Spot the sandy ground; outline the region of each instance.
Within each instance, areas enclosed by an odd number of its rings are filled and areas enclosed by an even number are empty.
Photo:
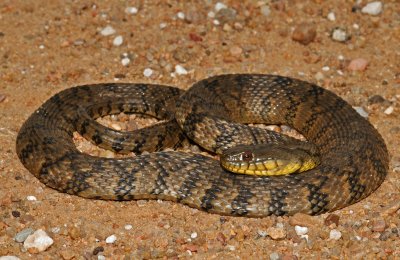
[[[400,51],[400,3],[396,0],[385,0],[382,13],[374,16],[360,12],[366,1],[357,6],[353,1],[224,1],[228,8],[217,13],[215,1],[75,1],[27,0],[23,1],[3,0],[0,4],[0,222],[0,255],[13,255],[23,259],[79,259],[202,258],[325,259],[367,258],[400,259],[400,181],[398,177],[400,170],[399,142],[400,136]],[[301,216],[254,219],[213,215],[170,202],[152,201],[111,202],[90,200],[59,193],[43,185],[22,166],[15,152],[15,139],[21,125],[28,116],[48,98],[59,91],[74,85],[98,82],[146,82],[175,85],[185,89],[198,80],[215,74],[239,72],[260,73],[276,73],[315,82],[341,96],[353,106],[361,108],[368,113],[368,118],[385,139],[391,156],[390,167],[386,181],[373,195],[359,203],[336,212],[316,217]],[[16,234],[29,228],[34,231],[42,229],[55,241],[48,249],[36,254],[15,240]],[[346,34],[346,42],[332,40],[332,31],[340,27]],[[298,36],[303,43],[293,40],[293,30],[298,27],[305,29],[312,33]],[[351,62],[360,57],[367,62],[367,67],[357,71]],[[103,36],[100,31],[109,25],[116,31],[113,35]],[[295,225],[307,227],[308,231],[302,237],[295,232]],[[176,73],[175,65],[181,65],[188,74]],[[126,11],[126,7],[137,7],[137,13],[131,8],[131,13]],[[122,45],[115,38],[119,35],[123,37]],[[112,244],[109,240],[112,234],[117,238]],[[29,200],[27,196],[34,196],[36,200]]]

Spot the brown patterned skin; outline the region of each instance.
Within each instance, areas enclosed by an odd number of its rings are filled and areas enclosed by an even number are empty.
[[[105,84],[81,86],[62,91],[45,102],[23,125],[17,138],[17,153],[24,166],[45,184],[60,191],[88,198],[119,200],[144,199],[159,199],[176,201],[196,208],[219,214],[258,217],[273,215],[291,215],[298,212],[314,215],[342,208],[361,200],[378,188],[385,178],[388,168],[388,153],[382,138],[370,123],[359,115],[343,100],[331,92],[310,83],[290,78],[270,75],[235,74],[217,76],[200,81],[186,92],[171,87],[143,84]],[[220,152],[238,143],[288,143],[291,139],[275,133],[266,134],[263,130],[238,123],[286,124],[296,129],[318,148],[321,155],[321,164],[312,170],[287,176],[259,177],[232,174],[222,169],[218,161],[201,155],[179,152],[156,152],[131,158],[117,159],[101,158],[79,153],[72,140],[72,135],[75,130],[90,138],[99,145],[123,152],[131,151],[140,152],[145,149],[158,150],[165,146],[176,146],[184,137],[180,129],[191,139],[212,152]],[[97,124],[92,118],[121,111],[150,114],[166,121],[153,127],[149,132],[141,130],[142,139],[135,139],[132,135],[111,130]]]

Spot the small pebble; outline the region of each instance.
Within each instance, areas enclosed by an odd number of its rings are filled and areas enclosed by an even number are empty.
[[[184,75],[188,74],[187,70],[182,66],[180,65],[176,65],[175,68],[175,72],[179,75]]]
[[[267,230],[268,236],[270,236],[273,240],[277,240],[284,239],[286,236],[287,235],[285,230],[284,228],[270,227]]]
[[[339,221],[340,217],[338,215],[334,214],[329,214],[325,220],[324,223],[326,226],[330,226],[331,224],[335,224],[337,226],[339,225]]]
[[[145,77],[149,77],[153,74],[153,70],[149,68],[146,68],[143,73],[143,74]]]
[[[235,10],[231,8],[221,8],[217,13],[215,17],[221,24],[224,24],[230,22],[234,22],[236,18],[237,14],[236,10]]]
[[[394,109],[394,107],[392,106],[390,106],[386,109],[385,109],[384,113],[387,115],[389,115],[393,113]]]
[[[163,22],[164,23],[160,23],[159,26],[160,29],[163,29],[167,27],[167,23]]]
[[[27,195],[27,200],[30,201],[37,201],[37,198],[35,196],[31,195],[29,195],[28,197]]]
[[[385,98],[384,98],[380,95],[374,95],[368,98],[368,103],[369,105],[382,103],[386,101]]]
[[[313,24],[303,23],[296,27],[292,34],[292,39],[304,45],[308,45],[310,43],[315,39],[316,35],[316,30],[314,25]]]
[[[115,37],[113,41],[113,45],[115,46],[119,46],[122,45],[123,41],[123,36],[119,35]]]
[[[127,7],[126,6],[125,11],[127,14],[131,14],[133,15],[138,13],[138,9],[135,7]]]
[[[194,232],[189,236],[193,239],[197,238],[198,235],[197,232]]]
[[[4,101],[6,99],[6,95],[2,94],[0,94],[0,103]]]
[[[121,63],[124,67],[125,66],[129,65],[131,60],[127,57],[126,57],[122,59],[121,58]]]
[[[106,257],[102,255],[98,255],[97,258],[99,260],[106,260]]]
[[[279,260],[280,258],[279,254],[276,252],[274,252],[269,255],[270,260]]]
[[[114,28],[108,25],[109,26],[107,26],[100,31],[100,34],[104,36],[108,36],[114,34],[116,32]]]
[[[378,1],[374,1],[374,2],[369,3],[362,8],[361,11],[363,13],[364,13],[376,16],[377,15],[379,15],[382,11],[383,7],[382,2]]]
[[[177,15],[178,18],[182,20],[186,19],[185,18],[185,14],[182,12],[178,12]]]
[[[327,16],[327,19],[330,21],[335,21],[336,20],[335,13],[331,12],[329,12]]]
[[[99,246],[95,248],[94,249],[92,253],[93,255],[97,255],[101,252],[104,252],[104,247],[103,246]]]
[[[218,12],[222,9],[226,9],[227,7],[226,5],[220,2],[217,2],[214,8],[216,12]]]
[[[51,232],[55,234],[58,234],[60,231],[61,230],[60,227],[53,227],[52,229],[51,227]]]
[[[207,16],[210,18],[214,18],[215,17],[215,13],[213,11],[209,11],[211,12],[208,12]]]
[[[265,5],[261,6],[260,10],[262,15],[267,16],[269,16],[271,12],[271,10],[269,6],[268,5]]]
[[[329,66],[325,66],[321,68],[323,69],[322,70],[326,72],[330,70],[330,67]]]
[[[296,225],[295,228],[295,230],[296,234],[300,236],[305,235],[308,233],[308,228],[306,227]]]
[[[365,111],[364,108],[356,106],[357,107],[353,107],[362,117],[367,118],[368,118],[369,115],[368,112]]]
[[[324,76],[322,72],[317,72],[314,77],[316,77],[314,78],[318,81],[320,81],[324,79]]]
[[[330,231],[329,238],[329,239],[334,240],[338,240],[340,239],[342,235],[340,231],[335,229],[333,229]]]
[[[357,58],[352,60],[351,61],[348,66],[348,69],[352,71],[364,71],[366,69],[368,65],[368,61],[365,59],[361,58]]]
[[[64,250],[60,252],[60,254],[62,258],[62,259],[67,260],[74,259],[76,257],[74,253],[72,251],[66,250]]]
[[[295,255],[290,254],[286,254],[282,256],[281,260],[298,260],[298,257]]]
[[[11,213],[13,217],[17,218],[21,216],[21,213],[19,211],[13,210]]]
[[[289,218],[289,224],[292,226],[294,226],[299,225],[297,226],[315,227],[320,226],[320,224],[318,220],[312,216],[306,214],[300,213],[296,213],[296,214]]]
[[[381,241],[385,241],[389,239],[391,237],[392,233],[393,232],[388,231],[384,231],[379,237],[379,238]]]
[[[0,256],[0,260],[19,260],[21,259],[16,256]]]
[[[332,31],[331,36],[333,40],[340,42],[346,42],[350,38],[346,30],[345,30],[341,28],[334,28]]]
[[[19,243],[21,243],[25,241],[28,236],[34,233],[34,230],[31,228],[27,228],[25,229],[21,230],[23,231],[18,232],[14,238],[15,241]]]
[[[31,253],[36,253],[44,251],[54,243],[53,239],[47,235],[47,233],[41,229],[40,229],[38,230],[37,230],[32,234],[28,236],[24,242],[24,248],[28,250]]]
[[[268,234],[268,232],[264,230],[258,230],[257,233],[260,237],[266,237]]]
[[[110,235],[112,236],[108,236],[105,241],[107,244],[110,244],[114,243],[117,239],[118,238],[114,235]]]
[[[395,214],[400,208],[400,200],[395,200],[391,202],[390,202],[384,207],[381,209],[380,214],[383,217],[389,216]],[[392,167],[395,168],[395,167],[396,166]]]
[[[372,231],[375,232],[383,232],[385,230],[386,226],[386,224],[384,220],[382,219],[376,219],[378,220],[374,220],[372,224]]]
[[[126,230],[130,230],[134,227],[132,225],[128,224],[124,226],[124,229]]]
[[[231,251],[235,251],[236,247],[235,249],[235,246],[231,245],[227,245],[227,248]]]
[[[241,55],[243,51],[243,49],[238,46],[233,46],[230,48],[230,52],[233,56],[237,57]]]

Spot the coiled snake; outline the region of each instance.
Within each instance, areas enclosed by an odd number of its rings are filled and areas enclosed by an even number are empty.
[[[88,198],[115,200],[148,199],[172,200],[196,208],[219,214],[259,217],[270,215],[290,215],[299,212],[315,215],[345,207],[368,196],[384,181],[388,168],[388,153],[383,140],[374,127],[341,98],[329,91],[310,83],[282,76],[250,74],[233,74],[213,77],[198,82],[186,92],[173,87],[147,84],[116,83],[79,86],[62,91],[49,99],[23,124],[17,138],[16,146],[18,155],[24,166],[42,182],[59,191]],[[220,163],[204,155],[172,151],[155,152],[122,159],[101,158],[80,153],[72,141],[73,132],[77,131],[100,146],[121,152],[157,151],[166,146],[176,146],[186,136],[211,152],[219,153],[239,143],[270,143],[285,144],[290,138],[246,125],[247,123],[287,124],[302,133],[319,151],[321,163],[315,168],[305,172],[282,176],[251,176],[231,173],[221,168]],[[145,113],[167,121],[141,130],[134,134],[107,129],[92,118],[120,112],[133,113]]]

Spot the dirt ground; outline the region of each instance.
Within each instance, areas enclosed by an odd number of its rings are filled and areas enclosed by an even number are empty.
[[[0,256],[16,256],[22,259],[112,259],[175,258],[218,259],[222,258],[265,259],[361,259],[400,259],[400,157],[399,152],[400,146],[400,3],[396,0],[383,1],[383,12],[374,16],[361,11],[368,1],[290,1],[223,1],[219,4],[215,1],[111,1],[1,0],[0,6]],[[391,158],[387,179],[375,193],[361,202],[330,214],[313,217],[298,215],[294,217],[269,217],[258,219],[227,217],[206,213],[171,202],[153,201],[116,202],[89,200],[60,193],[45,186],[26,170],[19,161],[15,152],[15,141],[19,128],[32,112],[55,93],[75,85],[99,82],[144,82],[174,85],[186,89],[199,80],[212,75],[238,72],[245,73],[274,73],[312,81],[338,94],[355,107],[368,114],[368,118],[385,139]],[[36,253],[25,248],[23,243],[15,241],[18,232],[43,229],[53,240],[53,244],[44,251]],[[227,7],[219,10],[222,2]]]

